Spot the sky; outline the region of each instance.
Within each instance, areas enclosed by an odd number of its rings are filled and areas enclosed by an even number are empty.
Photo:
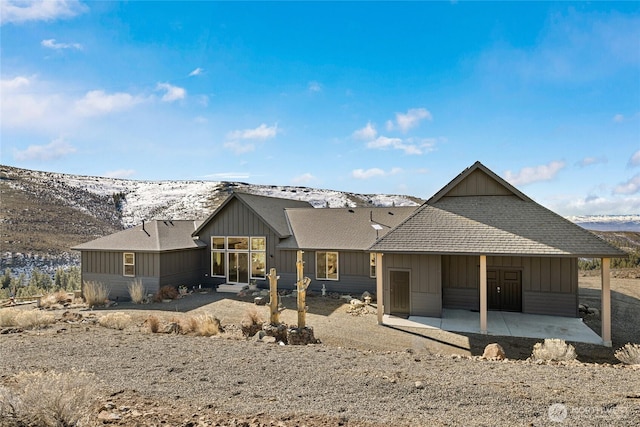
[[[427,199],[478,160],[536,201],[562,215],[640,214],[640,2],[212,2],[130,1],[86,2],[70,0],[21,1],[0,0],[0,164],[35,170],[142,180],[223,180],[272,185],[295,185],[360,193],[407,194]]]

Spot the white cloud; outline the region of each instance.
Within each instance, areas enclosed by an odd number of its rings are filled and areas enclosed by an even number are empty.
[[[515,174],[508,169],[504,174],[504,176],[507,181],[514,185],[524,185],[540,181],[547,181],[553,179],[559,171],[565,167],[565,163],[562,161],[553,161],[546,165],[541,165],[533,167],[525,167]]]
[[[366,170],[362,169],[356,169],[352,171],[351,176],[356,179],[368,179],[376,177],[395,175],[402,172],[402,168],[393,168],[386,173],[383,169],[377,168],[371,168]]]
[[[29,129],[54,126],[65,120],[61,113],[66,107],[63,100],[57,95],[49,92],[48,88],[44,88],[45,95],[40,94],[41,86],[37,80],[33,77],[18,76],[13,78],[0,81],[0,114],[3,128],[19,128],[24,127]]]
[[[623,197],[618,196],[610,198],[592,195],[585,198],[565,197],[561,197],[549,203],[549,207],[554,211],[564,215],[602,215],[625,214],[640,212],[640,197],[629,196]]]
[[[630,195],[640,193],[640,174],[637,174],[631,178],[627,181],[615,187],[614,194],[619,194]]]
[[[271,126],[267,126],[266,124],[262,124],[254,129],[235,130],[231,132],[227,135],[227,139],[232,140],[236,140],[240,139],[245,140],[263,140],[270,139],[276,136],[278,131],[277,124]]]
[[[640,166],[640,149],[633,154],[629,160],[628,165],[631,167],[635,167]]]
[[[24,22],[33,21],[53,21],[59,19],[71,18],[89,10],[87,6],[76,0],[56,0],[34,1],[12,0],[2,0],[0,3],[0,24],[13,23],[19,24]]]
[[[392,138],[384,136],[379,136],[379,137],[366,143],[367,148],[376,149],[388,149],[390,148],[404,151],[405,154],[410,155],[420,155],[427,151],[433,151],[433,144],[432,140],[420,140],[417,144],[412,142],[415,140],[405,141],[400,138]]]
[[[354,138],[364,140],[371,140],[377,137],[377,131],[373,125],[369,121],[366,126],[361,129],[354,131],[353,136]]]
[[[311,92],[320,92],[322,91],[322,87],[320,83],[316,81],[310,81],[308,85],[308,90]]]
[[[197,68],[190,72],[189,75],[190,76],[196,76],[201,75],[204,71],[205,70],[197,66]]]
[[[304,174],[297,176],[292,179],[292,183],[296,185],[306,184],[308,183],[316,180],[316,177],[314,176],[310,173],[304,173]]]
[[[87,93],[82,99],[75,101],[75,111],[82,116],[94,116],[118,112],[127,110],[144,101],[143,98],[122,92],[108,94],[101,90],[95,90]]]
[[[120,170],[109,171],[104,174],[105,177],[112,178],[127,178],[132,176],[135,175],[136,171],[132,169],[118,169]]]
[[[12,79],[0,80],[0,87],[3,92],[18,89],[22,87],[29,86],[30,84],[30,80],[23,76],[18,76]]]
[[[612,120],[617,123],[620,123],[624,121],[625,119],[624,115],[622,114],[615,114]]]
[[[30,145],[27,149],[14,151],[14,158],[18,161],[29,161],[33,160],[40,161],[46,161],[58,159],[72,153],[76,152],[76,149],[62,138],[58,138],[45,145]]]
[[[591,165],[607,163],[608,161],[606,157],[586,157],[577,163],[578,166],[583,167],[591,166]]]
[[[223,172],[219,173],[208,174],[203,177],[209,179],[232,181],[235,180],[245,180],[250,178],[252,176],[248,173],[238,172]]]
[[[44,47],[57,50],[66,49],[73,49],[80,50],[82,49],[82,45],[78,43],[57,43],[55,39],[47,39],[41,41],[41,45]]]
[[[386,126],[388,130],[400,129],[404,133],[413,128],[419,125],[422,120],[432,120],[432,116],[430,112],[423,108],[414,108],[408,110],[407,113],[396,113],[395,124],[392,120],[387,121]]]
[[[158,83],[156,87],[156,91],[165,91],[165,93],[162,97],[161,100],[165,102],[173,102],[185,98],[186,94],[186,90],[180,87],[174,86],[168,83]]]

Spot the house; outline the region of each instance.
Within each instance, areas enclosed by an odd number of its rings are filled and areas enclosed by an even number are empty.
[[[211,274],[203,282],[222,291],[237,292],[252,281],[267,287],[266,276],[270,268],[275,268],[280,277],[279,288],[294,288],[296,280],[296,254],[298,250],[304,250],[305,272],[312,281],[309,289],[319,291],[324,287],[327,291],[354,292],[373,291],[375,287],[375,269],[371,266],[375,259],[368,249],[376,240],[407,217],[417,207],[315,208],[306,202],[242,193],[232,193],[193,233],[194,238],[205,243],[210,253],[205,262],[205,270]]]
[[[538,204],[477,161],[455,178],[420,207],[402,223],[375,242],[368,250],[377,254],[378,323],[383,323],[383,315],[441,317],[443,308],[475,310],[480,312],[480,330],[487,334],[487,310],[501,310],[559,316],[578,317],[578,258],[602,258],[602,339],[606,345],[611,345],[610,318],[609,259],[626,255],[594,235]]]
[[[148,293],[156,293],[163,285],[172,285],[176,286],[187,283],[198,283],[203,274],[202,260],[206,251],[206,244],[190,236],[201,223],[189,220],[179,220],[167,221],[153,220],[132,228],[124,230],[71,248],[81,252],[81,283],[88,281],[102,282],[108,286],[111,299],[129,299],[128,286],[136,279],[143,283]]]

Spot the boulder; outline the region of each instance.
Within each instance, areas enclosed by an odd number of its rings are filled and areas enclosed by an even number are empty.
[[[350,301],[350,305],[355,308],[359,308],[364,306],[365,304],[364,302],[357,299],[351,299]]]
[[[482,358],[492,360],[504,360],[506,357],[504,350],[500,344],[496,343],[491,343],[486,346],[483,353]]]
[[[256,297],[255,299],[254,297],[254,302],[256,305],[261,306],[266,305],[266,298],[262,297]]]

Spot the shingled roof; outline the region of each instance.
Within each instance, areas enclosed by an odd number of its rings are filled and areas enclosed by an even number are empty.
[[[366,250],[375,242],[377,237],[382,236],[409,216],[418,206],[410,207],[329,208],[303,209],[286,209],[286,213],[293,235],[278,245],[279,249],[294,249],[317,250],[325,249],[342,250]],[[372,225],[379,226],[377,231]]]
[[[307,202],[295,200],[264,196],[238,192],[233,192],[193,233],[194,236],[198,234],[203,227],[208,223],[234,198],[240,201],[244,204],[267,224],[281,239],[290,236],[291,232],[284,211],[287,208],[304,208],[311,209],[314,207]]]
[[[207,247],[205,243],[199,240],[194,240],[190,234],[200,225],[201,221],[185,220],[175,220],[169,221],[153,220],[140,225],[97,239],[76,246],[70,249],[82,251],[125,251],[148,252],[158,252]]]
[[[617,257],[627,255],[593,234],[538,204],[477,162],[457,177],[418,209],[408,219],[371,246],[370,250],[377,252],[426,253],[448,254],[481,255],[569,256],[574,257]],[[491,181],[489,195],[464,195],[456,190],[463,180],[478,171],[486,174]]]

